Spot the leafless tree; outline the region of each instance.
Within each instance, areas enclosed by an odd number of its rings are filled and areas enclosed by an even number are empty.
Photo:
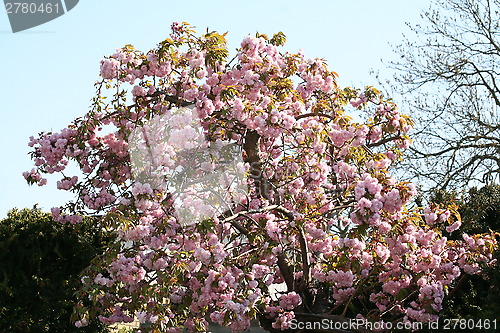
[[[401,87],[402,98],[407,104],[403,105],[404,111],[412,116],[416,121],[416,130],[414,134],[414,142],[409,152],[411,158],[408,164],[402,165],[407,174],[434,189],[458,189],[483,183],[498,183],[500,176],[500,116],[498,112],[500,105],[500,0],[434,0],[430,9],[422,14],[423,24],[409,26],[417,38],[409,37],[395,49],[400,57],[398,61],[392,63],[392,67],[397,70],[395,87]]]

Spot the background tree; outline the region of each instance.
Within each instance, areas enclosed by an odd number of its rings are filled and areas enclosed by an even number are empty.
[[[101,253],[109,240],[105,232],[93,218],[85,218],[81,224],[75,225],[55,223],[49,213],[43,213],[38,209],[12,209],[6,218],[0,221],[0,331],[20,333],[29,332],[107,332],[106,326],[96,322],[82,330],[77,328],[71,318],[76,300],[75,293],[80,288],[80,272],[88,266],[93,258]]]
[[[401,169],[406,170],[411,178],[416,177],[418,183],[437,188],[455,188],[463,186],[484,184],[499,181],[500,169],[500,116],[498,112],[500,101],[500,0],[436,0],[430,9],[422,15],[424,23],[411,26],[417,38],[410,38],[396,49],[401,59],[392,65],[400,72],[395,78],[403,96],[406,110],[416,121],[416,129],[413,136],[414,142],[408,152],[408,158]]]

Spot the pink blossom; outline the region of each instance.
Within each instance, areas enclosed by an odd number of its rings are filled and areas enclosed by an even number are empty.
[[[302,300],[300,296],[296,293],[294,292],[289,292],[291,293],[283,294],[280,298],[280,307],[286,310],[291,310],[298,306],[298,305],[302,304]]]
[[[352,272],[353,271],[341,271],[333,272],[335,271],[332,271],[328,272],[328,279],[334,283],[337,288],[347,288],[352,286],[356,277],[355,276]]]
[[[101,76],[105,79],[110,79],[117,78],[118,74],[118,69],[120,65],[119,61],[115,59],[109,58],[110,59],[105,59],[101,61]]]
[[[460,221],[456,221],[451,225],[446,227],[446,231],[450,233],[459,229],[462,223]]]

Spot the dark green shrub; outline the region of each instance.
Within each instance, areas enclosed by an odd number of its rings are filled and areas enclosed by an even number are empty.
[[[85,218],[83,222],[76,225],[64,224],[53,221],[51,215],[35,208],[21,210],[13,209],[8,213],[8,217],[0,221],[0,332],[22,333],[33,332],[106,332],[105,328],[98,323],[84,328],[76,328],[70,319],[75,301],[74,295],[80,284],[79,274],[102,249],[108,241],[108,237],[93,218]]]

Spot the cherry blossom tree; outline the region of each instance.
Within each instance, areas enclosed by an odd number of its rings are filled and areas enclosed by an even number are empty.
[[[90,111],[62,131],[31,137],[32,157],[37,168],[23,174],[29,183],[46,184],[44,174],[61,174],[57,188],[75,193],[75,200],[52,210],[53,217],[62,223],[78,223],[83,215],[100,215],[102,226],[115,231],[117,241],[82,274],[81,303],[75,307],[75,325],[82,327],[94,319],[109,324],[139,320],[143,332],[205,331],[210,321],[239,332],[247,329],[254,318],[268,331],[292,330],[294,321],[317,322],[325,319],[340,323],[355,318],[368,321],[425,322],[437,319],[444,299],[462,274],[478,274],[486,266],[494,264],[491,253],[497,246],[493,235],[464,235],[459,241],[446,238],[459,230],[461,222],[455,206],[410,207],[416,186],[392,178],[388,170],[410,144],[411,118],[399,113],[395,104],[371,86],[363,90],[337,87],[337,73],[330,71],[323,59],[308,59],[301,53],[284,52],[285,37],[281,32],[271,37],[263,35],[245,37],[233,58],[229,56],[224,36],[213,31],[198,35],[189,24],[173,23],[170,36],[145,54],[127,45],[101,61],[101,78],[96,84],[97,92]],[[81,175],[67,175],[70,160],[80,168]]]

